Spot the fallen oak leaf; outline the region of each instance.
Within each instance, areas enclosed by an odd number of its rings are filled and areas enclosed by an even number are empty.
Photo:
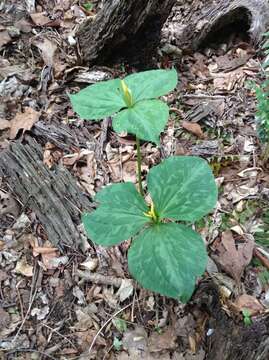
[[[26,107],[24,112],[17,113],[15,117],[10,122],[10,129],[9,138],[11,139],[15,139],[20,129],[22,129],[23,133],[27,130],[31,130],[32,126],[38,121],[40,116],[40,112],[36,111],[30,107]]]
[[[215,250],[215,254],[212,254],[212,258],[220,265],[223,270],[234,278],[239,283],[243,272],[245,268],[250,262],[252,258],[254,247],[254,241],[253,237],[244,235],[244,241],[236,244],[233,235],[232,231],[228,230],[223,232],[221,242],[216,246]]]
[[[204,139],[205,137],[205,136],[202,130],[200,125],[199,124],[187,121],[183,121],[181,124],[182,127],[189,132],[201,139]]]

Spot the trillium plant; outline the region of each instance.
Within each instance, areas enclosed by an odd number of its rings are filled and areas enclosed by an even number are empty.
[[[206,161],[198,157],[186,156],[175,156],[168,158],[150,170],[147,176],[147,190],[150,203],[145,201],[141,177],[141,164],[140,139],[158,144],[160,134],[164,129],[168,119],[169,107],[158,98],[174,89],[177,83],[177,74],[175,70],[151,70],[130,75],[122,80],[118,79],[101,82],[90,86],[70,96],[73,107],[80,117],[89,120],[99,120],[108,116],[113,116],[113,127],[116,132],[128,132],[136,136],[139,192],[133,183],[129,182],[115,184],[105,187],[96,195],[97,209],[90,213],[84,213],[82,219],[87,235],[93,242],[105,246],[112,246],[131,238],[132,242],[128,254],[128,264],[130,273],[145,288],[182,301],[187,302],[192,295],[197,278],[203,274],[207,261],[206,249],[202,237],[189,226],[214,208],[217,200],[217,190],[212,172]]]

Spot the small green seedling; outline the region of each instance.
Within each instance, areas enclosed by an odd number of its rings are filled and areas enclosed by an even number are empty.
[[[91,11],[93,8],[93,4],[91,2],[87,2],[82,5],[85,10],[87,11]]]
[[[122,347],[122,341],[120,340],[118,339],[120,338],[114,337],[113,344],[113,346],[116,351],[120,351]]]
[[[244,325],[247,326],[253,325],[252,324],[252,322],[251,315],[248,309],[243,309],[242,312]]]
[[[139,193],[133,183],[128,182],[110,185],[101,190],[96,196],[96,201],[99,205],[95,211],[83,214],[82,220],[88,236],[93,242],[105,246],[111,246],[116,245],[125,240],[132,238],[132,243],[128,253],[128,263],[130,272],[143,287],[185,302],[189,300],[194,289],[197,277],[203,274],[207,261],[206,249],[203,240],[200,235],[185,224],[177,221],[192,223],[200,219],[214,208],[217,200],[217,189],[212,172],[206,161],[198,157],[182,156],[168,158],[158,165],[150,169],[147,178],[147,189],[151,200],[149,205],[144,198],[141,177],[141,159],[139,138],[159,144],[159,136],[168,120],[168,108],[166,104],[154,98],[163,95],[174,88],[177,82],[177,75],[175,70],[154,70],[128,76],[123,80],[111,80],[93,85],[70,97],[75,111],[82,117],[86,119],[98,119],[115,114],[113,120],[113,126],[116,131],[126,131],[136,135],[137,141]]]

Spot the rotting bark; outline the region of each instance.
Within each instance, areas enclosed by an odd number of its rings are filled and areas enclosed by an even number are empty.
[[[261,39],[262,34],[266,31],[269,23],[269,5],[268,0],[222,0],[206,2],[204,5],[197,5],[197,1],[193,0],[193,4],[190,4],[188,16],[182,15],[181,7],[184,5],[177,4],[174,9],[175,15],[172,14],[171,17],[163,29],[163,38],[182,49],[195,51],[201,47],[206,46],[212,40],[218,40],[219,34],[223,32],[231,34],[236,28],[240,28],[248,33],[250,40],[256,45]]]
[[[53,122],[49,123],[42,121],[38,121],[31,130],[32,132],[38,140],[38,142],[44,144],[48,142],[52,143],[60,149],[64,150],[68,150],[72,147],[76,147],[81,148],[85,147],[89,148],[89,142],[91,145],[92,149],[94,149],[96,145],[96,141],[92,135],[88,132],[87,125],[80,128],[71,128],[63,123]]]
[[[81,237],[76,225],[80,223],[80,215],[82,210],[90,210],[92,205],[89,199],[82,192],[71,175],[64,167],[56,166],[51,170],[46,167],[42,161],[43,154],[41,148],[36,141],[28,137],[26,144],[15,142],[11,144],[9,148],[1,153],[0,164],[0,176],[4,176],[9,186],[21,202],[25,208],[31,209],[36,215],[43,227],[50,242],[61,250],[66,246],[77,249],[81,242]]]
[[[176,0],[107,0],[93,21],[89,20],[85,21],[81,26],[77,34],[83,60],[91,64],[96,63],[102,63],[111,56],[113,51],[114,58],[117,52],[122,56],[131,57],[136,56],[145,57],[147,53],[151,53],[158,43],[161,29],[163,24],[166,20]],[[124,50],[120,46],[125,45]]]
[[[197,317],[197,309],[201,316],[206,313],[208,318],[207,323],[207,329],[212,330],[205,338],[205,345],[207,348],[207,360],[269,360],[269,314],[260,315],[254,318],[252,324],[248,326],[244,325],[243,321],[235,317],[231,311],[229,317],[225,311],[217,285],[213,282],[209,280],[201,283],[193,298],[192,305]]]

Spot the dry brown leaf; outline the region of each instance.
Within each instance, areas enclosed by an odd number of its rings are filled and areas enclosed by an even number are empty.
[[[23,134],[26,130],[30,130],[35,123],[39,120],[40,113],[29,107],[26,107],[24,112],[17,113],[15,117],[11,121],[11,125],[9,137],[11,139],[15,139],[19,130],[23,128]]]
[[[182,127],[189,132],[197,136],[197,137],[202,139],[205,138],[205,137],[200,125],[199,124],[187,121],[183,121],[181,124]]]
[[[239,282],[242,274],[245,268],[250,262],[252,258],[254,246],[254,241],[252,237],[245,236],[244,240],[236,244],[233,235],[232,231],[228,230],[222,234],[222,240],[216,247],[216,252],[212,256],[215,261],[222,267],[224,271],[231,275],[235,280]]]
[[[0,49],[5,45],[12,41],[12,39],[9,34],[8,31],[4,30],[5,31],[0,31]]]
[[[38,26],[43,26],[50,22],[50,19],[44,14],[46,13],[34,13],[30,14],[30,16],[34,24]]]
[[[264,311],[264,308],[262,304],[254,297],[250,295],[246,294],[243,294],[236,298],[234,305],[236,306],[236,307],[238,311],[243,311],[241,310],[247,309],[249,312],[250,316],[256,315]]]
[[[164,350],[172,350],[176,349],[178,345],[176,341],[177,337],[175,333],[175,330],[171,327],[169,327],[164,333],[160,334],[156,332],[152,333],[150,337],[149,338],[149,348],[150,352],[161,352]]]
[[[54,64],[54,56],[57,49],[57,44],[52,41],[44,37],[42,38],[40,37],[34,41],[34,45],[40,49],[44,63],[49,66],[53,66]]]
[[[27,277],[32,277],[33,275],[33,266],[28,264],[24,258],[19,261],[18,261],[14,270],[17,274],[19,274],[23,275]]]

